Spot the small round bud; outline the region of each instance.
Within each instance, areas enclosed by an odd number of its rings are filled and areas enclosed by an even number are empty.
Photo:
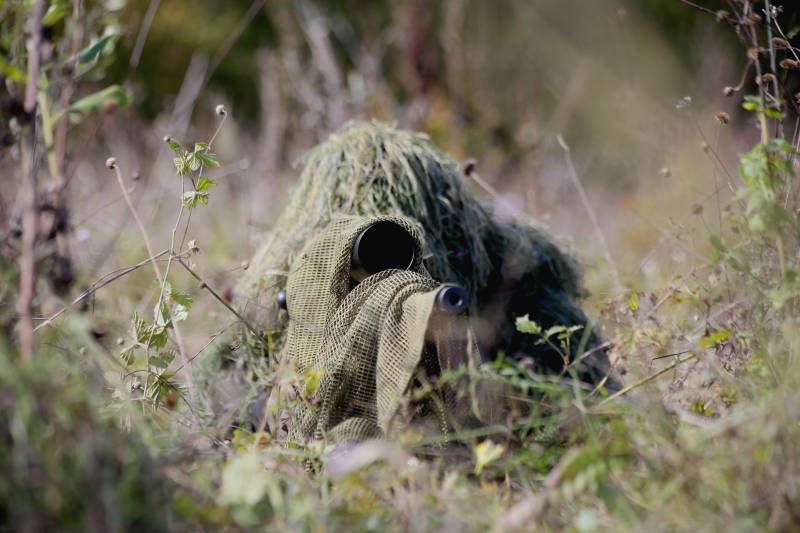
[[[115,157],[111,157],[107,159],[105,164],[108,169],[112,169],[116,168],[117,164]]]
[[[243,270],[247,270],[249,267],[249,262],[247,261],[242,261],[240,265],[240,268]]]
[[[220,116],[228,115],[227,114],[227,110],[224,105],[220,104],[215,107],[215,113]]]
[[[730,120],[730,115],[726,112],[722,111],[715,114],[715,118],[722,124],[728,124]]]
[[[764,83],[771,83],[775,82],[776,79],[773,73],[766,73],[761,76],[761,81]]]
[[[706,142],[702,142],[701,147],[704,153],[708,153],[710,151],[710,147]]]
[[[163,141],[166,143],[170,143],[172,140],[173,139],[169,136],[167,135],[163,137]]]
[[[723,90],[723,94],[728,97],[733,95],[736,91],[737,90],[730,86],[726,86]]]
[[[780,67],[787,70],[796,70],[800,67],[800,63],[796,60],[787,58],[780,61],[779,64]]]
[[[668,167],[664,167],[659,170],[659,176],[664,178],[668,178],[671,176],[671,172],[669,168]]]
[[[140,180],[141,176],[140,172],[137,170],[136,170],[132,173],[131,177],[131,181],[136,181]]]
[[[198,287],[201,289],[206,289],[208,286],[206,282],[205,281],[201,281],[200,283],[199,281]]]
[[[124,338],[120,337],[119,336],[116,340],[116,344],[120,346],[124,345]]]
[[[752,60],[757,60],[759,55],[760,51],[758,47],[753,47],[748,49],[747,53],[747,57]]]
[[[727,11],[723,10],[718,10],[715,15],[718,22],[726,20],[729,18],[729,14]]]
[[[82,356],[86,355],[87,351],[85,347],[80,347],[79,350],[79,354]]]

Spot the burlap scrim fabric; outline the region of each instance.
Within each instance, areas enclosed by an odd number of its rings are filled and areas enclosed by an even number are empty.
[[[404,426],[414,416],[434,417],[443,432],[473,419],[468,401],[458,398],[452,387],[440,391],[440,400],[447,409],[416,409],[412,414],[407,394],[412,383],[423,372],[438,374],[442,370],[464,365],[474,368],[478,353],[465,328],[455,325],[456,317],[440,317],[434,301],[441,284],[428,275],[421,263],[421,249],[418,244],[414,262],[408,270],[387,270],[370,276],[354,286],[351,276],[351,251],[356,237],[368,226],[380,220],[389,220],[405,228],[419,244],[421,236],[416,226],[406,219],[397,217],[349,218],[335,220],[303,249],[290,270],[287,286],[289,324],[284,355],[301,374],[319,372],[319,382],[304,401],[298,402],[289,427],[289,440],[304,443],[316,438],[335,443],[387,436],[396,425]]]

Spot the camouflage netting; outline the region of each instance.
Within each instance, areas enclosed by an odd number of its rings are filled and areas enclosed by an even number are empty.
[[[564,364],[562,356],[532,335],[516,332],[514,318],[527,314],[544,328],[554,325],[586,325],[588,321],[576,302],[582,295],[579,272],[573,260],[562,252],[541,229],[526,220],[494,218],[490,207],[477,200],[467,189],[455,162],[432,145],[427,136],[374,123],[351,123],[307,154],[301,176],[276,224],[255,255],[236,290],[237,304],[252,324],[264,330],[264,339],[257,339],[242,326],[230,337],[220,351],[206,359],[197,376],[201,386],[209,390],[210,408],[218,417],[223,411],[233,418],[241,415],[229,411],[234,398],[240,404],[243,396],[233,389],[248,390],[269,360],[279,359],[287,336],[288,315],[277,305],[277,293],[286,287],[288,272],[301,250],[336,218],[344,216],[401,216],[414,221],[422,232],[423,266],[435,281],[459,283],[469,293],[471,324],[482,353],[489,357],[501,351],[512,357],[530,356],[542,372],[561,372]],[[580,342],[585,330],[577,332],[570,346],[574,352],[580,345],[591,354],[582,359],[578,368],[580,380],[600,382],[610,371],[606,352],[595,349],[601,341],[593,332]],[[617,386],[613,377],[606,386]],[[257,386],[249,390],[258,394]]]
[[[290,416],[289,439],[298,443],[320,438],[330,442],[358,441],[390,434],[393,423],[406,421],[399,413],[412,380],[425,364],[423,357],[428,356],[431,375],[453,366],[453,359],[474,358],[465,362],[474,369],[479,362],[477,349],[465,334],[452,334],[465,331],[464,324],[453,324],[459,318],[439,312],[434,302],[442,285],[430,277],[421,262],[420,234],[412,221],[396,217],[362,218],[337,218],[306,246],[291,268],[286,289],[289,322],[284,352],[287,360],[304,376],[315,372],[317,377],[300,394],[315,400],[315,404],[301,402]],[[370,276],[356,285],[351,278],[351,251],[358,234],[377,221],[392,221],[414,236],[418,246],[414,261],[408,270],[385,270]],[[461,418],[460,426],[470,422],[469,402],[460,407],[453,390],[445,390],[440,401],[448,407],[435,414],[439,429],[448,430],[451,420]],[[454,327],[439,327],[449,321]],[[415,413],[407,413],[407,418],[414,418]]]

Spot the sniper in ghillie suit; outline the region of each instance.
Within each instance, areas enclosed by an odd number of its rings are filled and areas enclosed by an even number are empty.
[[[236,291],[237,306],[247,320],[197,372],[208,413],[222,424],[245,424],[297,445],[318,441],[335,444],[389,436],[408,427],[456,441],[460,431],[504,422],[512,411],[529,408],[535,397],[512,400],[503,385],[482,372],[483,366],[499,359],[524,360],[532,373],[548,379],[578,382],[599,395],[620,388],[600,337],[578,305],[583,293],[578,265],[542,229],[528,220],[495,216],[489,203],[481,202],[469,190],[456,162],[437,149],[426,136],[380,123],[350,123],[304,157],[301,176],[275,226],[258,249]],[[265,390],[263,376],[279,365]]]

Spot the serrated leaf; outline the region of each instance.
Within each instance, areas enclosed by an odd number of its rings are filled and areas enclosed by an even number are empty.
[[[215,154],[208,152],[206,153],[197,153],[197,158],[199,158],[203,165],[208,168],[215,168],[221,166]]]
[[[174,360],[176,356],[176,352],[172,350],[168,350],[159,353],[158,355],[150,357],[150,366],[160,369],[167,369]]]
[[[208,190],[209,188],[217,186],[217,182],[215,180],[205,177],[201,176],[198,180],[195,189],[196,191],[200,192]]]
[[[209,200],[207,192],[187,191],[182,196],[182,201],[185,208],[192,209],[197,206],[198,202],[204,204],[202,205],[207,205]]]
[[[182,155],[173,159],[174,165],[178,176],[183,176],[189,172],[189,168],[188,161]]]
[[[171,138],[168,138],[167,143],[168,147],[177,155],[182,158],[184,158],[186,152],[180,143]]]
[[[170,293],[170,297],[173,301],[186,307],[187,309],[190,308],[193,302],[193,296],[189,293],[177,290],[172,290]]]
[[[197,153],[190,153],[187,158],[188,164],[192,172],[195,172],[199,170],[201,165],[201,159]]]
[[[121,360],[126,366],[130,366],[134,361],[135,349],[135,345],[131,345],[121,350],[119,356]]]

